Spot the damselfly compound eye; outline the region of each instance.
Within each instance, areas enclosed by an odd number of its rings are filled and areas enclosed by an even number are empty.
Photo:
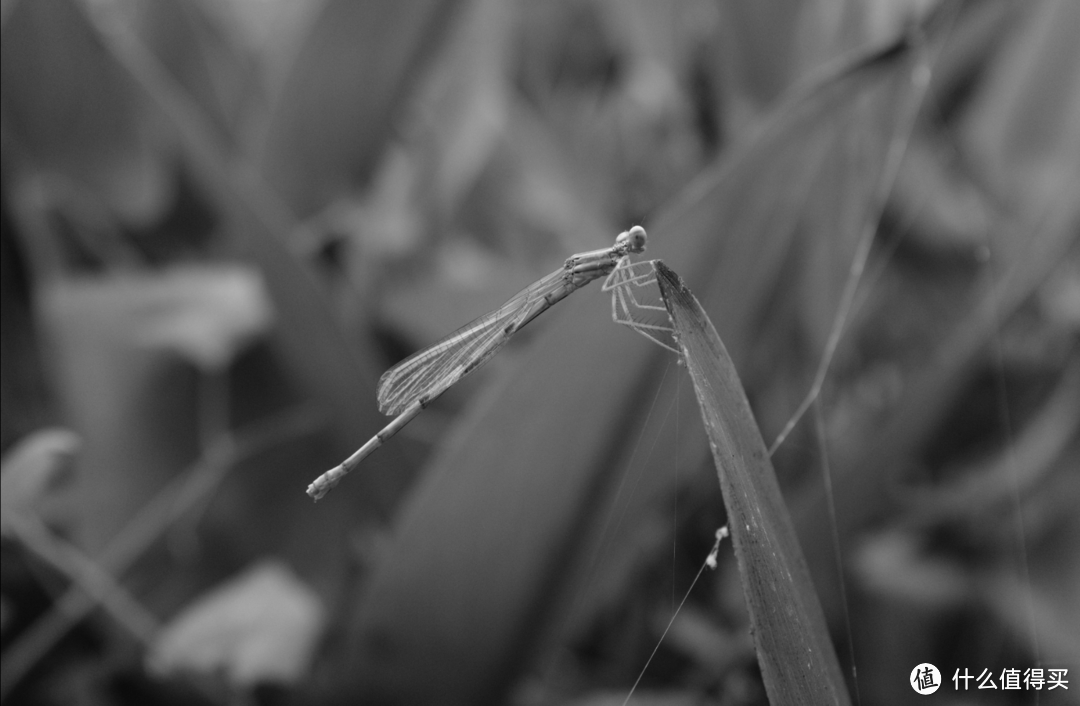
[[[633,226],[631,229],[620,234],[617,239],[617,243],[626,243],[629,252],[637,254],[643,252],[645,249],[647,237],[644,229],[640,226]]]

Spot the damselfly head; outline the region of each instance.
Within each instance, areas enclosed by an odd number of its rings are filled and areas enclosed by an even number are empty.
[[[645,251],[647,237],[645,230],[640,225],[636,225],[620,234],[616,240],[616,245],[625,245],[627,252],[637,254]]]

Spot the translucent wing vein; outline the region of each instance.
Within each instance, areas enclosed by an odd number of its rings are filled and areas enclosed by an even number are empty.
[[[564,270],[560,269],[539,280],[517,294],[497,309],[476,319],[435,344],[414,354],[386,372],[379,381],[377,395],[380,411],[387,415],[396,415],[418,399],[433,399],[460,380],[464,376],[481,365],[501,348],[513,333],[517,325],[548,295],[565,286]]]

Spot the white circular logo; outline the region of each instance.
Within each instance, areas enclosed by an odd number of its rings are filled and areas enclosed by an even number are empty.
[[[935,692],[941,687],[941,676],[939,671],[933,664],[927,663],[921,663],[914,668],[911,672],[909,681],[914,691],[921,695],[927,695]]]

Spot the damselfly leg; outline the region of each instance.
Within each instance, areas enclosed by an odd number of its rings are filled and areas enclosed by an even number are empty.
[[[666,349],[682,355],[673,338],[673,329],[668,321],[666,308],[662,304],[652,303],[645,296],[651,296],[653,301],[658,301],[658,294],[654,261],[631,262],[628,257],[623,257],[602,284],[602,291],[612,293],[612,318],[615,323],[627,326]]]

